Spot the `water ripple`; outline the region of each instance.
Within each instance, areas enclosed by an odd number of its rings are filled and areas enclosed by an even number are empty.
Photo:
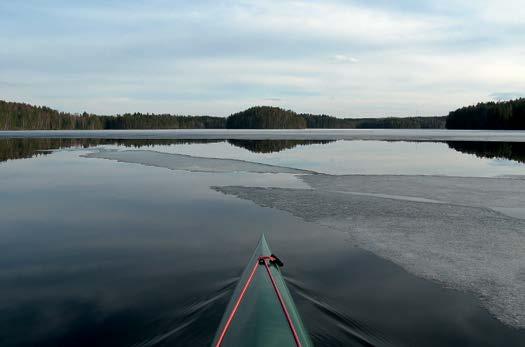
[[[205,297],[195,298],[178,308],[174,315],[177,322],[170,324],[170,327],[155,335],[147,338],[140,342],[133,344],[132,347],[149,347],[156,346],[167,340],[168,338],[183,334],[186,331],[194,331],[199,329],[193,329],[192,325],[198,321],[207,312],[214,309],[219,301],[229,296],[238,280],[238,278],[235,278],[217,283],[219,288],[209,296]],[[193,335],[193,338],[202,338],[202,336],[197,337]],[[184,341],[185,343],[190,341]]]
[[[287,277],[286,280],[289,284],[292,290],[315,307],[326,318],[335,326],[338,328],[343,335],[360,346],[390,346],[394,345],[389,339],[380,332],[364,322],[354,318],[338,310],[326,302],[322,300],[313,291],[297,280]],[[322,345],[348,344],[348,340],[342,341],[334,341],[334,335],[311,331],[312,339]]]

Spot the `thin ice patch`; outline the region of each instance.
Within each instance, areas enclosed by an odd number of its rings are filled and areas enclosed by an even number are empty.
[[[210,158],[196,157],[187,155],[163,153],[154,151],[136,150],[128,151],[101,151],[84,155],[82,157],[114,160],[120,162],[133,163],[176,170],[192,171],[197,172],[213,172],[217,173],[224,172],[240,172],[263,173],[278,173],[301,174],[307,174],[312,172],[304,170],[290,168],[259,163],[240,160],[230,159]]]

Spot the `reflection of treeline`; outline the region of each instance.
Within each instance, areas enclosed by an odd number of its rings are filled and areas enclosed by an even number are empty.
[[[109,139],[87,138],[82,139],[66,138],[62,139],[58,138],[18,138],[14,139],[0,139],[0,162],[12,159],[17,159],[30,158],[35,156],[48,154],[50,150],[69,148],[88,148],[100,145],[114,145],[137,148],[161,145],[169,145],[225,142],[225,140],[218,140],[198,139],[194,140],[176,139]],[[263,153],[277,152],[300,145],[319,144],[325,144],[333,141],[301,140],[228,140],[232,145],[246,149],[252,152]]]
[[[156,146],[158,145],[191,144],[202,144],[222,142],[225,140],[209,139],[95,139],[101,141],[96,145],[103,145],[101,144],[112,145],[117,145],[127,147],[132,147],[136,148]],[[91,138],[86,140],[92,140]]]
[[[496,102],[480,103],[474,106],[464,107],[449,113],[447,118],[446,127],[450,129],[516,129],[525,130],[525,98],[503,102]]]
[[[29,138],[18,138],[16,139],[0,139],[0,162],[12,159],[30,158],[39,155],[49,154],[49,150],[65,148],[87,148],[102,145],[116,145],[137,148],[161,145],[188,144],[225,142],[225,140],[194,140],[172,139],[92,139]],[[450,141],[446,143],[450,148],[465,153],[473,154],[479,157],[492,158],[503,158],[525,163],[525,143],[495,142],[478,142]],[[258,153],[271,153],[293,148],[300,145],[326,144],[334,141],[330,140],[227,140],[230,144]]]
[[[88,143],[95,142],[99,140],[89,139],[78,140],[76,139],[38,139],[22,138],[20,139],[0,139],[0,162],[12,159],[20,159],[34,157],[34,156],[47,154],[46,150],[70,147],[85,147],[89,146]]]
[[[152,140],[148,139],[135,139],[131,140],[125,139],[71,139],[49,138],[18,138],[16,139],[0,139],[0,162],[12,159],[18,159],[29,158],[40,155],[49,154],[46,151],[65,148],[87,148],[102,145],[117,145],[137,148],[158,145],[187,144],[192,143],[202,143],[219,142],[223,140],[184,140],[156,139]]]
[[[256,153],[267,153],[278,152],[286,149],[290,149],[300,145],[325,144],[335,141],[329,140],[228,140],[228,144],[229,143],[237,147],[240,147]]]
[[[479,157],[490,158],[497,158],[508,159],[520,162],[525,163],[525,143],[513,142],[477,142],[455,141],[446,142],[449,147],[458,151],[465,153],[473,154]]]

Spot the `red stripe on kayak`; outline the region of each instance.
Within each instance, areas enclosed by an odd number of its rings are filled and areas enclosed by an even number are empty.
[[[284,312],[289,325],[293,333],[294,338],[297,346],[300,347],[302,346],[297,332],[290,315],[287,309],[281,294],[277,286],[268,264],[268,260],[273,258],[271,257],[260,257],[260,259],[263,259],[265,267],[268,273],[272,283],[274,289],[277,294],[279,300],[282,308]]]
[[[247,281],[244,286],[238,299],[237,300],[233,309],[229,316],[224,328],[220,336],[216,345],[216,347],[222,346],[221,345],[226,334],[238,309],[238,308],[244,297],[246,292],[252,281],[258,267],[258,262],[256,262],[253,268]]]

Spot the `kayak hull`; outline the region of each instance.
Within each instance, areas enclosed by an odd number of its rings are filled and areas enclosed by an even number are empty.
[[[311,341],[276,262],[271,260],[272,252],[263,234],[235,289],[221,321],[212,345],[217,347],[223,346],[312,346]]]

